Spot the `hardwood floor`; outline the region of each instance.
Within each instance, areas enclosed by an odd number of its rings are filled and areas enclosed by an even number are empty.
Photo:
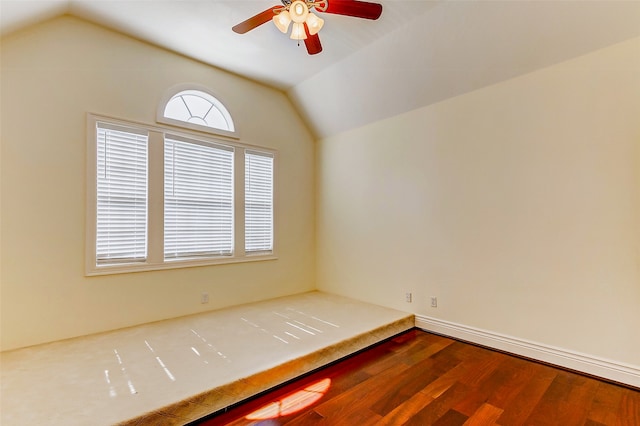
[[[414,329],[344,360],[196,424],[203,426],[226,425],[410,425],[563,425],[640,425],[640,392],[632,389]]]

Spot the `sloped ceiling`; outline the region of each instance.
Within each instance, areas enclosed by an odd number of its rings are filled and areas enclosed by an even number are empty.
[[[411,21],[289,89],[290,96],[309,117],[317,136],[325,137],[424,106],[557,63],[615,43],[640,35],[640,1],[619,2],[613,1],[455,1],[439,2]]]
[[[39,21],[66,13],[74,15],[287,92],[319,139],[420,107],[559,62],[640,35],[640,1],[596,0],[591,1],[537,0],[478,0],[466,1],[376,0],[384,6],[382,18],[372,21],[325,14],[325,26],[320,33],[324,49],[319,55],[312,56],[269,23],[243,35],[232,33],[231,26],[280,2],[274,0],[0,0],[0,30],[3,35]]]

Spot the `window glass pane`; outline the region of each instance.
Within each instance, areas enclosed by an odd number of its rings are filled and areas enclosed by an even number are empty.
[[[165,143],[164,248],[165,259],[172,259],[232,255],[233,251],[233,151],[226,149],[167,138]]]
[[[147,258],[147,136],[133,132],[112,129],[98,126],[97,131],[97,211],[96,234],[96,260],[98,265],[117,263],[142,262]]]
[[[197,94],[189,94],[185,93],[180,96],[185,103],[193,116],[201,118],[204,118],[213,107],[211,100],[206,98],[201,95]]]
[[[273,252],[273,158],[271,154],[248,151],[245,154],[245,251],[250,254]]]
[[[165,108],[164,116],[170,118],[181,121],[189,122],[190,114],[188,109],[186,105],[180,97],[173,97],[167,104]]]

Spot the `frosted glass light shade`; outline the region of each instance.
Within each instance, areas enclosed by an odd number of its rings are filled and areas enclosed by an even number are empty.
[[[289,13],[292,21],[299,24],[303,23],[307,19],[309,12],[308,8],[305,2],[300,0],[297,0],[290,4]]]
[[[292,39],[299,40],[303,40],[307,38],[303,23],[295,23],[294,21],[290,38]]]
[[[318,17],[314,14],[310,12],[306,20],[310,35],[314,35],[318,33],[323,26],[324,22],[324,20]]]
[[[291,22],[291,18],[289,12],[285,10],[283,10],[283,11],[273,17],[272,19],[275,25],[281,32],[286,34],[288,30],[289,26]]]

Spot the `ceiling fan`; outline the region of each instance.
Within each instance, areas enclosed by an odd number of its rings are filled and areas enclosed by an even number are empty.
[[[312,10],[324,13],[335,14],[374,20],[378,19],[382,12],[382,5],[374,3],[356,0],[282,0],[283,6],[274,6],[236,25],[232,29],[235,33],[243,34],[271,20],[281,32],[286,34],[291,23],[293,23],[290,38],[297,40],[304,40],[308,53],[312,55],[320,53],[322,49],[318,33],[324,24],[324,20],[315,15]]]

